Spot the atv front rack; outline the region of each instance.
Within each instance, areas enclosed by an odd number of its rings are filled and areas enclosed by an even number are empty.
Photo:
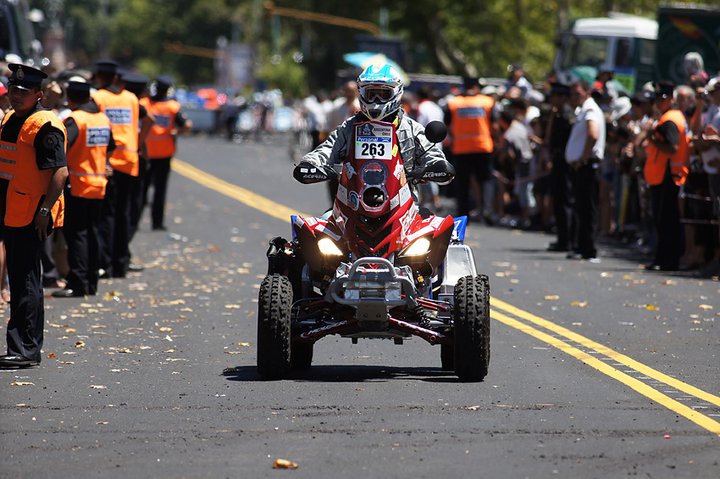
[[[350,266],[346,274],[341,273],[329,284],[325,299],[329,303],[336,303],[353,307],[357,310],[356,319],[361,323],[387,323],[388,313],[391,308],[399,306],[405,306],[411,308],[417,307],[416,292],[414,285],[411,279],[402,275],[399,270],[388,259],[377,257],[365,257],[357,260]]]

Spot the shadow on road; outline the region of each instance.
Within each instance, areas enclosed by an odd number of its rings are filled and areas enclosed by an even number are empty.
[[[287,379],[299,382],[363,382],[367,381],[382,382],[394,379],[408,379],[432,382],[461,382],[452,372],[444,371],[439,368],[419,367],[400,367],[349,365],[338,366],[328,365],[318,365],[302,371],[293,371]],[[230,381],[246,382],[263,380],[258,374],[255,366],[239,366],[225,369],[222,374]]]

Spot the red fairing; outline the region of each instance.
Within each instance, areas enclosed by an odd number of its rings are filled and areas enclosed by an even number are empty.
[[[343,165],[332,215],[328,221],[316,218],[297,219],[314,236],[324,232],[356,257],[378,256],[387,258],[393,253],[401,250],[421,236],[437,238],[453,228],[453,220],[451,216],[443,218],[432,216],[425,218],[420,216],[409,185],[400,153],[395,124],[376,121],[370,121],[355,124],[352,137],[348,147],[348,156]]]

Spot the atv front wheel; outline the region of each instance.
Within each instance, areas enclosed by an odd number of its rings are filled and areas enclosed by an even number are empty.
[[[259,296],[259,308],[257,338],[257,367],[259,375],[266,379],[281,379],[289,374],[291,363],[291,307],[293,300],[292,286],[287,277],[279,274],[272,274],[265,277],[260,287]]]
[[[453,313],[454,325],[454,366],[456,375],[463,381],[481,381],[488,373],[490,353],[489,280],[485,274],[476,276],[465,276],[457,282],[454,292],[454,309]]]

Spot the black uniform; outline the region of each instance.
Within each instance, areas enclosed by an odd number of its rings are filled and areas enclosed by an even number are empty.
[[[167,158],[154,158],[149,161],[149,167],[144,185],[144,198],[147,198],[149,188],[152,184],[153,190],[153,194],[151,212],[152,230],[165,230],[164,215],[168,180],[170,172],[171,157]],[[186,117],[180,110],[174,117],[175,124],[179,127],[184,127],[187,121]],[[170,100],[166,97],[152,97],[151,102],[159,102]]]
[[[99,262],[100,260],[99,227],[101,219],[103,200],[73,196],[69,181],[65,191],[66,210],[63,230],[68,248],[68,260],[70,269],[67,276],[67,288],[72,290],[78,296],[87,294],[94,295],[97,291]],[[68,140],[68,152],[72,149],[78,139],[79,132],[77,124],[74,118],[70,117],[65,122]],[[91,113],[97,113],[101,111],[95,102],[91,100],[77,109]],[[111,131],[108,151],[111,152],[116,148]]]
[[[10,319],[7,328],[7,354],[11,356],[20,356],[39,362],[43,340],[44,310],[40,255],[43,244],[34,228],[34,223],[24,227],[10,227],[4,225],[8,180],[0,179],[0,227],[5,244],[11,296]],[[47,123],[38,131],[34,144],[37,166],[42,170],[66,166],[65,147],[64,149],[65,136],[64,132]],[[16,143],[26,119],[41,108],[38,104],[29,116],[20,118],[16,113],[0,128],[0,139],[10,143]]]
[[[115,170],[109,179],[106,189],[106,195],[103,202],[102,217],[100,225],[100,266],[108,276],[117,277],[125,277],[130,264],[130,256],[129,244],[132,237],[133,229],[131,216],[133,191],[140,178]],[[112,85],[104,88],[114,93],[122,91]],[[148,114],[144,108],[139,108],[139,114],[140,120]]]

